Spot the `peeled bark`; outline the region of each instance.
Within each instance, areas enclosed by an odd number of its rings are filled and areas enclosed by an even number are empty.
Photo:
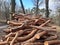
[[[15,40],[20,41],[24,41],[30,39],[32,37],[34,37],[32,36],[36,33],[37,29],[34,30],[29,34],[27,36],[21,37],[17,37],[17,39]],[[10,40],[14,39],[12,38],[14,37],[10,37]]]
[[[44,45],[52,45],[57,44],[55,45],[60,44],[60,40],[52,40],[50,41],[46,41],[45,40]]]

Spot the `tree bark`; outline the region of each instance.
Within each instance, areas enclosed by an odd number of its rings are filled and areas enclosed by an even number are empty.
[[[49,0],[45,0],[46,10],[46,18],[50,17],[49,16]]]
[[[50,41],[46,41],[45,40],[44,45],[52,45],[57,44],[55,45],[60,44],[60,40],[52,40]]]

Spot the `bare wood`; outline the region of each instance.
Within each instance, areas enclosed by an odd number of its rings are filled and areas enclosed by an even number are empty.
[[[60,44],[60,40],[53,40],[49,41],[46,41],[45,40],[44,45],[49,45],[56,44]]]
[[[17,37],[17,39],[15,40],[20,41],[24,41],[29,39],[36,33],[37,29],[34,30],[29,34],[27,36],[21,37]],[[10,40],[14,39],[12,38],[14,37],[10,37]]]
[[[13,45],[14,42],[18,36],[18,31],[15,36],[11,42],[10,45]]]

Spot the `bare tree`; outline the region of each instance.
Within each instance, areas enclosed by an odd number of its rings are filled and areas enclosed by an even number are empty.
[[[49,0],[45,0],[45,4],[46,10],[46,16],[48,19],[49,15]]]
[[[24,15],[25,13],[25,11],[24,6],[22,0],[20,0],[20,2]]]
[[[15,0],[11,0],[11,12],[14,13],[15,13],[15,4],[16,6]]]
[[[39,0],[33,0],[33,3],[36,8],[36,13],[35,11],[36,15],[38,15],[39,9],[40,4],[41,5],[43,1]]]

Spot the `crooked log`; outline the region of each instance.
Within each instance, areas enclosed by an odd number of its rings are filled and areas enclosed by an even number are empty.
[[[60,40],[52,40],[50,41],[46,41],[45,40],[44,45],[52,45],[57,44],[55,45],[60,44]]]

